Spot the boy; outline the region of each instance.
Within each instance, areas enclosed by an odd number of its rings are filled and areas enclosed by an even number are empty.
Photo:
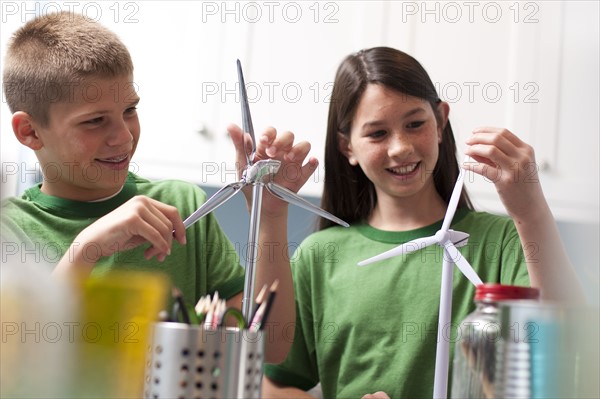
[[[90,274],[121,267],[164,271],[181,291],[188,302],[196,301],[204,294],[217,292],[228,301],[228,306],[241,307],[244,273],[233,246],[210,214],[186,230],[180,216],[188,216],[205,201],[206,196],[196,185],[178,181],[150,182],[127,171],[141,133],[136,108],[139,98],[133,86],[133,66],[128,50],[112,32],[80,15],[64,12],[39,17],[29,22],[14,34],[8,48],[3,79],[5,94],[13,116],[12,127],[17,139],[36,153],[44,176],[43,183],[27,190],[21,198],[11,198],[2,204],[2,234],[4,241],[20,248],[24,257],[40,250],[46,261],[57,264],[53,272],[63,274]],[[280,280],[279,296],[272,310],[272,320],[279,329],[270,329],[265,359],[270,362],[278,362],[284,359],[290,344],[282,332],[286,324],[296,321],[289,260],[278,250],[257,260],[257,287]],[[277,183],[297,192],[318,165],[314,158],[302,165],[311,146],[305,142],[294,145],[292,133],[278,134],[270,127],[257,142],[257,159],[274,158],[286,163],[296,162],[303,172],[295,182],[275,176]],[[264,195],[259,244],[287,244],[287,204],[269,195]],[[236,148],[238,166],[245,167],[243,140],[247,138],[239,127],[231,125],[228,129]]]

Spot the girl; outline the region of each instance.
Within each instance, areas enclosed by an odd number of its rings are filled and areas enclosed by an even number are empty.
[[[307,397],[305,391],[320,382],[325,398],[360,397],[374,391],[376,397],[432,397],[442,252],[439,246],[430,246],[419,251],[360,268],[356,263],[416,238],[433,235],[440,227],[459,172],[454,136],[448,119],[449,105],[440,100],[426,71],[413,57],[394,49],[379,47],[361,51],[346,58],[337,71],[329,112],[325,156],[325,184],[321,207],[352,224],[349,229],[333,226],[326,220],[321,220],[320,230],[305,240],[294,257],[293,272],[297,305],[297,322],[292,349],[283,364],[266,366],[265,397]],[[470,234],[468,244],[460,250],[484,281],[513,285],[530,285],[540,288],[543,298],[582,300],[581,290],[561,243],[557,228],[538,181],[525,180],[535,162],[533,149],[505,128],[481,127],[474,130],[464,152],[475,161],[459,166],[492,179],[510,218],[474,211],[467,193],[463,191],[452,225],[452,229]],[[453,327],[473,310],[474,286],[455,269],[453,296]],[[461,332],[450,329],[452,340]],[[516,164],[522,173],[515,173]]]

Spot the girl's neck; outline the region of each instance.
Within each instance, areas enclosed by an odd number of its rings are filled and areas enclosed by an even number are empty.
[[[373,227],[381,230],[392,231],[407,231],[412,230],[430,225],[444,218],[447,205],[434,189],[434,195],[420,196],[415,196],[408,198],[394,198],[386,196],[378,196],[377,204],[370,216],[368,222]]]

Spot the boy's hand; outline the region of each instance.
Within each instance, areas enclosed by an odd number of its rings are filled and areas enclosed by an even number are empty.
[[[545,202],[538,176],[538,166],[535,161],[535,157],[533,148],[521,140],[515,135],[506,129],[490,127],[481,127],[475,129],[466,142],[467,146],[465,154],[470,156],[477,162],[468,162],[463,165],[465,169],[478,173],[494,183],[501,200],[510,216],[519,220],[532,214],[540,204]]]
[[[148,241],[151,245],[144,253],[146,260],[156,256],[159,261],[163,261],[170,253],[173,237],[181,244],[185,244],[185,228],[178,211],[175,207],[170,206],[145,196],[136,196],[108,214],[102,217],[83,230],[75,239],[73,243],[57,267],[59,271],[74,267],[81,269],[88,268],[90,272],[95,263],[102,257],[109,256],[117,252],[132,249]]]
[[[290,132],[279,133],[271,127],[265,130],[262,134],[257,136],[256,153],[253,162],[264,159],[275,159],[281,161],[281,165],[273,181],[277,184],[295,192],[301,188],[316,169],[319,163],[314,157],[309,158],[307,163],[303,164],[311,148],[309,143],[305,141],[294,144],[294,135]],[[248,150],[252,147],[249,134],[243,132],[239,126],[232,124],[227,128],[236,149],[236,163],[240,175],[247,165],[242,139],[245,138]],[[279,216],[286,208],[287,203],[269,194],[263,197],[263,214],[267,213],[273,216]],[[247,202],[251,204],[251,190],[244,190]]]

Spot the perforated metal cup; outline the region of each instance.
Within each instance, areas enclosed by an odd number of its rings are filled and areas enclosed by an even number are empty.
[[[144,398],[259,398],[261,393],[261,384],[264,354],[264,331],[253,332],[248,330],[228,329],[206,330],[201,326],[165,322],[154,324],[151,344],[148,348],[144,389]]]

